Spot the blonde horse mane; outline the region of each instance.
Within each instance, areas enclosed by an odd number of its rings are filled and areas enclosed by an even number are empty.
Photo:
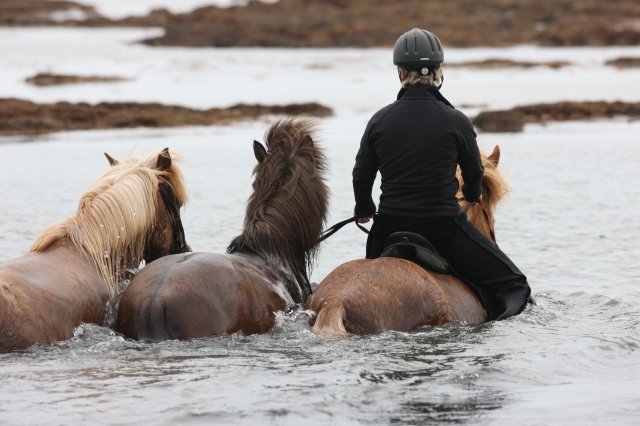
[[[118,284],[127,268],[136,267],[142,260],[148,236],[157,219],[158,188],[161,183],[168,183],[179,206],[186,202],[187,194],[182,174],[172,161],[169,170],[159,170],[156,166],[159,155],[164,155],[164,151],[145,158],[129,158],[111,167],[81,199],[75,215],[49,226],[39,235],[31,248],[35,252],[43,252],[62,239],[68,238],[90,259],[94,262],[109,289],[110,293],[114,295]],[[173,161],[177,158],[172,153]]]
[[[482,186],[482,191],[483,203],[488,206],[492,221],[493,219],[493,212],[498,202],[510,191],[503,175],[498,168],[500,153],[499,147],[497,145],[491,155],[481,154],[482,162],[484,166],[484,172]],[[463,182],[458,166],[457,177],[460,184],[457,198],[462,212],[466,213],[472,223],[477,223],[477,209],[471,209],[477,204],[468,202],[464,197],[461,190]]]

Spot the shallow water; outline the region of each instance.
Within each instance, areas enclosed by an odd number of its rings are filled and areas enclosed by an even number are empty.
[[[487,150],[500,143],[502,154],[501,165],[512,187],[511,195],[497,211],[498,242],[528,276],[538,303],[516,318],[475,327],[459,325],[423,329],[412,333],[386,333],[374,336],[326,339],[310,334],[306,312],[280,316],[276,330],[264,336],[229,336],[192,341],[150,344],[127,341],[104,326],[82,325],[70,341],[0,356],[0,424],[303,424],[414,424],[533,425],[636,424],[640,411],[640,266],[640,220],[634,212],[639,205],[640,122],[615,121],[528,126],[523,134],[480,134],[480,146]],[[144,154],[168,146],[185,157],[182,166],[192,198],[183,215],[188,241],[195,250],[221,252],[241,227],[254,161],[250,141],[260,139],[270,119],[230,126],[83,132],[0,139],[1,244],[3,260],[23,254],[43,227],[74,212],[78,199],[108,166],[101,154],[104,150],[119,158],[129,153]],[[337,109],[337,116],[319,121],[319,132],[330,161],[331,224],[350,215],[352,207],[350,173],[359,138],[370,113],[393,96],[385,77],[366,75],[354,87],[346,77],[357,66],[344,64],[321,71],[303,66],[297,71],[319,83],[305,93]],[[200,107],[203,96],[172,90],[174,79],[205,78],[205,72],[178,67],[173,74],[169,65],[220,59],[217,78],[233,72],[242,50],[149,49],[125,45],[118,54],[129,59],[131,71],[156,58],[158,69],[145,71],[155,79],[127,83],[133,100],[138,93]],[[16,30],[24,45],[21,53],[0,57],[0,75],[15,78],[41,67],[73,66],[80,54],[63,42],[67,36],[55,30],[45,44],[60,36],[59,57],[41,57],[39,46],[28,48],[32,30]],[[564,91],[581,100],[585,95],[581,82],[599,74],[613,76],[609,93],[638,99],[622,85],[639,77],[640,73],[619,72],[588,61],[596,49],[569,51],[586,66],[541,73],[565,83]],[[324,243],[312,279],[318,281],[338,264],[363,254],[365,235],[349,226]],[[1,92],[44,101],[64,97],[92,101],[121,96],[122,85],[67,86],[42,91],[17,83],[0,87]],[[285,102],[299,100],[301,92],[276,91],[271,85],[298,54],[302,64],[331,59],[332,51],[272,51],[272,65],[261,65],[268,87],[256,101]],[[531,94],[518,83],[506,83],[514,104],[557,99],[556,80],[544,85],[538,72],[504,71],[494,75],[483,74],[478,78],[516,78],[540,89]],[[461,94],[450,80],[453,103],[469,102],[502,107],[505,93],[485,97],[486,89]],[[256,93],[239,88],[209,98],[210,106],[230,104]],[[382,51],[339,51],[340,58],[379,64]],[[122,31],[88,33],[114,49],[133,34]],[[476,76],[472,70],[458,70],[454,76],[462,86],[470,86]],[[81,66],[87,72],[106,69],[111,57]],[[455,50],[459,59],[476,58],[478,50]],[[540,48],[541,57],[561,56],[568,52]],[[502,50],[505,55],[520,56],[532,48]],[[362,85],[379,88],[359,98]]]

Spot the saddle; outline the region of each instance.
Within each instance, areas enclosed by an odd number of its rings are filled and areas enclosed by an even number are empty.
[[[451,272],[447,261],[437,251],[429,241],[422,236],[416,233],[403,231],[391,234],[385,241],[384,246],[384,250],[379,257],[390,257],[399,258],[411,261],[428,270],[442,274],[450,274]]]

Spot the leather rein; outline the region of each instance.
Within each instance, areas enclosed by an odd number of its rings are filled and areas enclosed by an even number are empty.
[[[368,234],[371,232],[363,226],[357,222],[358,216],[354,216],[344,220],[335,224],[329,228],[324,231],[316,243],[318,244],[325,240],[334,234],[346,225],[352,222],[355,222],[356,226],[364,232],[364,233]]]
[[[358,217],[354,216],[337,223],[332,226],[324,231],[316,243],[318,244],[322,242],[334,234],[346,225],[354,221],[357,227],[365,233],[368,234],[371,232],[363,226],[357,222]],[[494,227],[492,224],[491,218],[483,202],[480,200],[476,202],[481,208],[485,222],[489,231],[490,236],[493,243],[497,245],[495,231]]]

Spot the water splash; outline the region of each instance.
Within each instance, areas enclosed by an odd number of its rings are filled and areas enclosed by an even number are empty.
[[[115,327],[115,323],[117,318],[117,314],[120,300],[124,291],[126,290],[130,283],[132,278],[140,269],[127,269],[124,274],[129,277],[121,281],[118,285],[116,292],[112,298],[107,302],[105,310],[105,317],[103,323],[104,327],[113,328]]]

